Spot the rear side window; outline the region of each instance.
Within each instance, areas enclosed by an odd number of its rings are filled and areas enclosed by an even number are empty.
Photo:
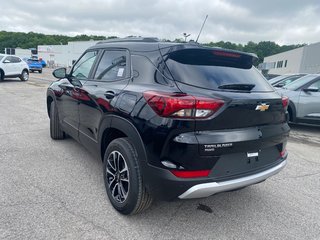
[[[220,50],[208,49],[185,49],[170,53],[166,61],[166,63],[174,80],[191,85],[204,88],[216,90],[221,90],[221,86],[232,85],[237,85],[241,84],[253,86],[251,91],[274,91],[273,89],[267,81],[252,65],[253,57],[251,56],[234,52],[227,52]]]
[[[102,57],[98,65],[95,75],[94,79],[98,80],[107,81],[113,81],[121,79],[126,78],[128,73],[127,68],[127,62],[126,51],[118,50],[108,50],[104,52]]]

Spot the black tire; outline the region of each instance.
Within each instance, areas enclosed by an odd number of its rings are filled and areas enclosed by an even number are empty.
[[[31,73],[35,72],[33,71],[35,70],[30,70]]]
[[[288,107],[288,121],[289,123],[293,123],[294,122],[293,119],[294,119],[293,112],[291,108],[292,107]]]
[[[40,73],[42,73],[42,70],[37,71]]]
[[[27,70],[23,70],[20,76],[21,81],[28,81],[29,77],[29,72]]]
[[[57,140],[64,139],[65,136],[63,131],[61,129],[59,122],[59,117],[57,111],[57,109],[53,100],[50,105],[50,134],[51,138]]]
[[[4,80],[4,74],[2,70],[0,70],[0,81]]]
[[[136,151],[128,138],[119,138],[112,141],[107,148],[104,157],[104,180],[107,194],[112,205],[119,213],[126,215],[131,215],[136,214],[145,210],[152,204],[152,198],[145,187],[141,176],[141,172]],[[118,164],[113,160],[118,159]]]

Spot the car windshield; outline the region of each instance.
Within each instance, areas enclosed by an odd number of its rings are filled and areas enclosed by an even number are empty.
[[[271,83],[273,86],[278,87],[282,87],[287,85],[295,81],[304,76],[306,75],[293,75],[281,80],[280,81],[273,84]]]
[[[2,55],[0,55],[0,59],[1,61],[4,56]]]
[[[320,76],[320,75],[308,75],[306,76],[305,76],[289,84],[284,87],[286,89],[292,90],[294,91],[298,89],[312,80]]]
[[[269,83],[272,84],[280,81],[288,77],[287,75],[282,75],[271,79],[269,79]]]

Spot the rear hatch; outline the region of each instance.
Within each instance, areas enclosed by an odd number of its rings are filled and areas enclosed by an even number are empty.
[[[282,99],[274,90],[267,81],[252,65],[254,57],[249,54],[212,49],[186,49],[172,52],[171,52],[166,62],[169,71],[172,77],[176,82],[181,91],[189,94],[214,98],[218,99],[222,99],[225,103],[221,109],[211,118],[198,121],[196,131],[239,128],[271,124],[276,124],[285,122],[285,111],[282,104]]]
[[[253,66],[254,56],[249,54],[220,49],[204,48],[190,48],[170,52],[164,59],[168,68],[167,73],[174,80],[181,91],[190,95],[225,101],[223,106],[208,118],[195,120],[195,132],[199,145],[199,155],[204,156],[218,156],[225,161],[217,161],[216,168],[220,169],[219,176],[233,175],[261,168],[274,163],[282,153],[289,130],[286,120],[286,99],[282,99],[268,82]],[[254,164],[248,164],[252,159],[253,157]],[[223,165],[228,162],[227,166]]]

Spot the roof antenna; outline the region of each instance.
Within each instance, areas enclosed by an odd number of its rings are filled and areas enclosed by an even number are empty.
[[[208,15],[206,15],[205,19],[200,30],[200,31],[196,40],[196,44],[197,43],[203,28],[205,24],[208,17]]]

